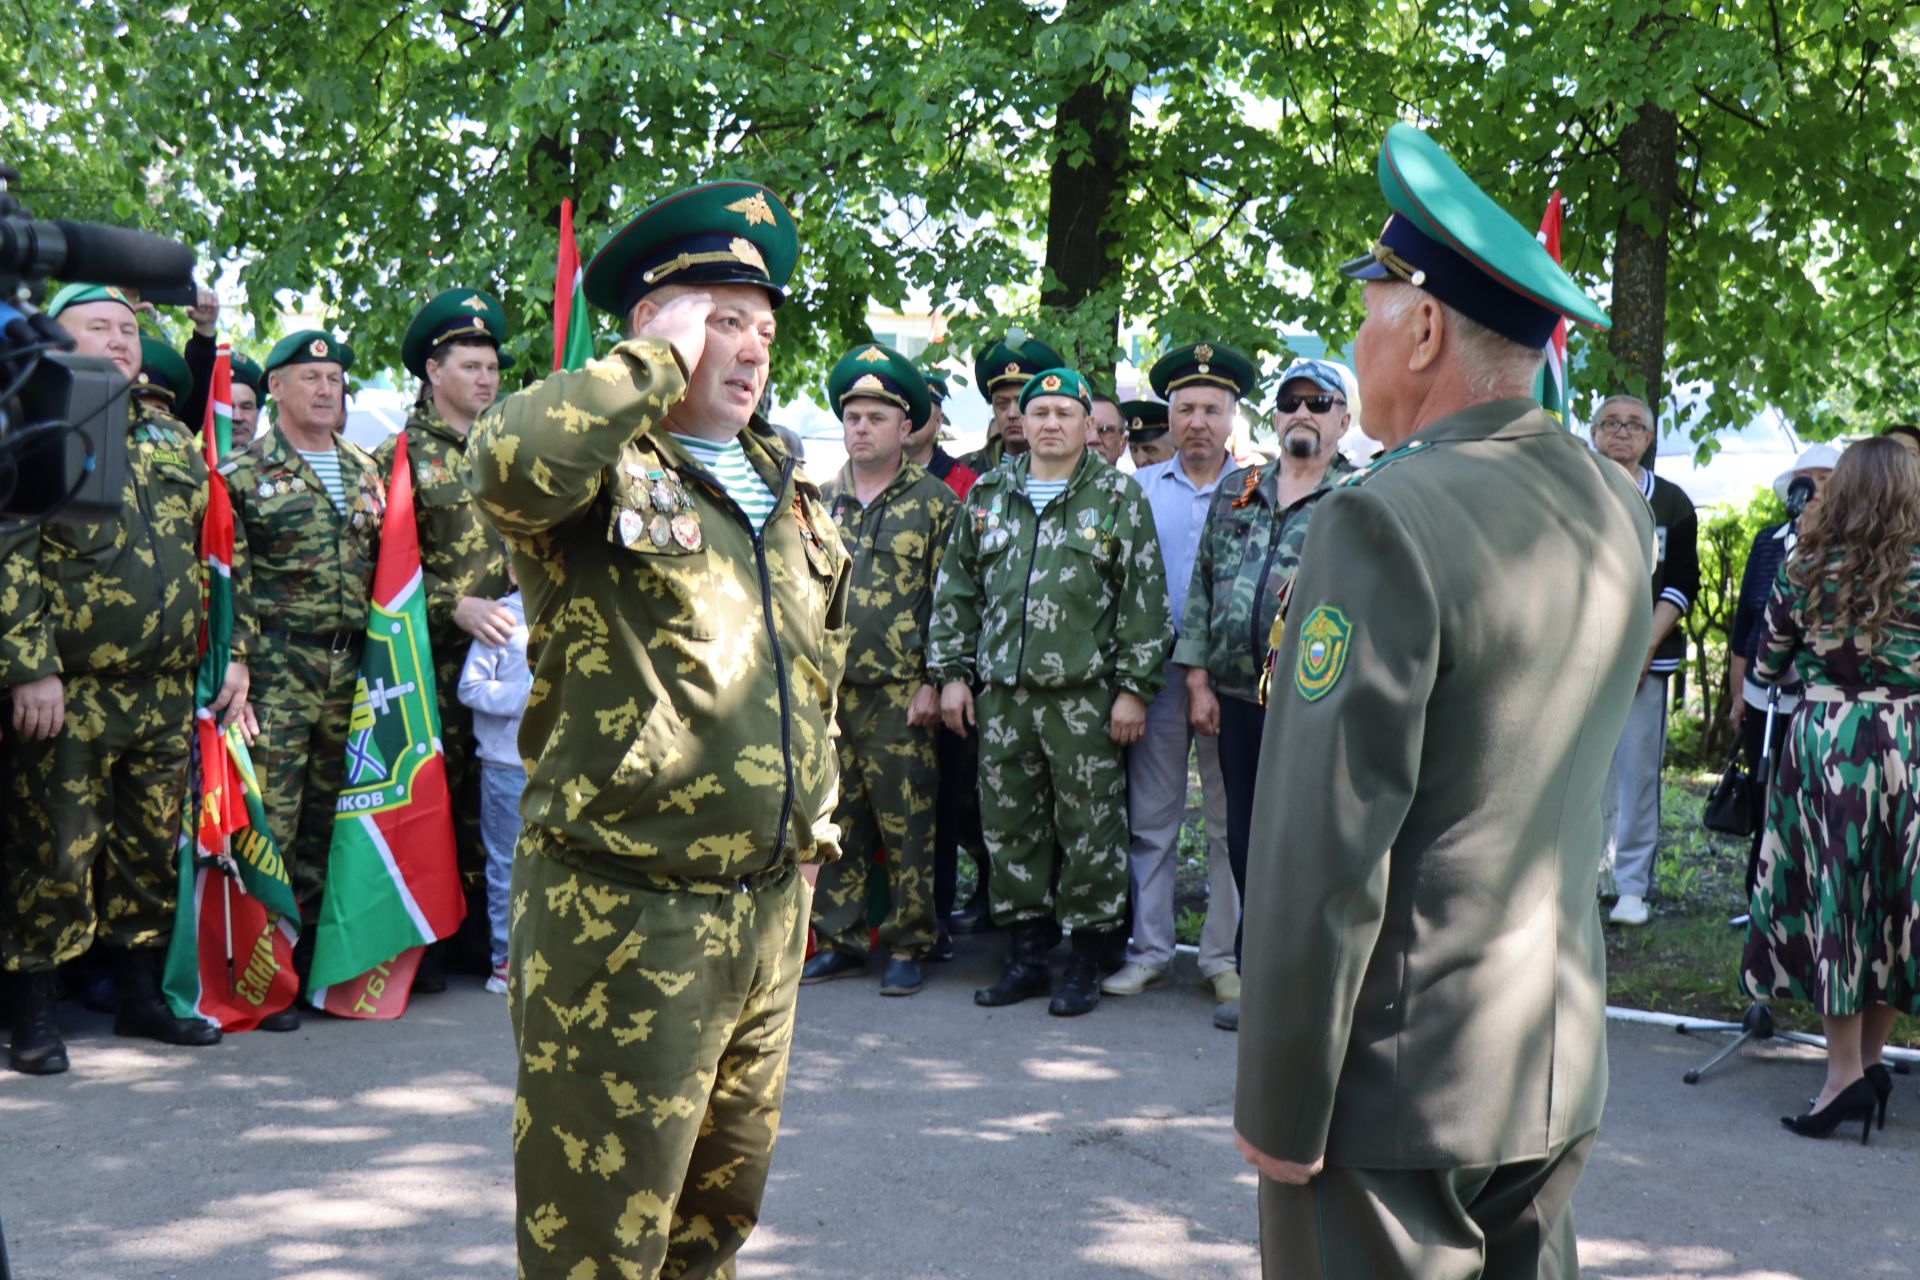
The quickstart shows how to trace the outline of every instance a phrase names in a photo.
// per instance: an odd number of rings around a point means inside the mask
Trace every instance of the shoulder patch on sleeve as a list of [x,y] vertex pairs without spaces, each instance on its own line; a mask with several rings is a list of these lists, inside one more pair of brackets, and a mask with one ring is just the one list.
[[1296,690],[1304,701],[1315,702],[1332,690],[1344,671],[1352,632],[1352,624],[1341,610],[1331,605],[1321,603],[1301,622],[1294,683]]

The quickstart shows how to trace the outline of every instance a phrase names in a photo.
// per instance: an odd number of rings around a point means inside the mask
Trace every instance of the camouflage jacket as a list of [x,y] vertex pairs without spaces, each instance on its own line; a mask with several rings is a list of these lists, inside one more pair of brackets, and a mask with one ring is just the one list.
[[927,638],[934,588],[958,504],[950,488],[914,462],[904,461],[898,476],[864,508],[854,494],[851,475],[846,470],[823,488],[823,495],[851,558],[850,594],[848,603],[846,683],[861,685],[933,680],[927,666]]
[[[987,441],[982,448],[970,452],[961,456],[957,461],[981,476],[1008,461],[1009,457],[1004,438],[996,432]],[[1014,460],[1025,456],[1024,452],[1011,455]]]
[[1860,633],[1841,631],[1833,623],[1834,608],[1828,603],[1810,604],[1806,592],[1788,577],[1784,563],[1776,577],[1766,612],[1766,633],[1756,661],[1753,677],[1762,684],[1777,683],[1791,668],[1804,684],[1850,690],[1886,689],[1907,696],[1920,689],[1920,547],[1915,547],[1903,588],[1889,601],[1891,606],[1880,643],[1868,650]]
[[1146,699],[1159,689],[1172,638],[1159,545],[1150,506],[1131,479],[1088,451],[1077,466],[1064,492],[1036,515],[1025,490],[1030,462],[1025,455],[980,477],[962,506],[936,589],[929,664],[939,679],[1052,689],[1112,685]]
[[[470,638],[454,621],[454,611],[463,597],[472,596],[492,600],[504,597],[508,590],[503,549],[472,503],[463,478],[467,436],[453,431],[430,404],[416,407],[404,428],[412,477],[415,521],[419,539],[425,599],[432,645],[441,656],[454,649],[463,661]],[[390,437],[376,448],[372,454],[383,486],[391,476],[397,437]]]
[[668,343],[634,338],[577,371],[561,372],[486,409],[472,431],[466,480],[483,515],[505,539],[526,605],[534,679],[518,742],[529,771],[520,813],[580,853],[632,859],[659,875],[720,880],[754,873],[784,861],[830,860],[838,856],[838,833],[831,820],[839,780],[832,731],[848,576],[847,557],[819,495],[758,418],[740,437],[746,454],[776,497],[775,511],[760,531],[660,424],[666,411],[685,394],[686,373]]
[[325,635],[343,630],[358,633],[366,627],[386,489],[370,455],[343,437],[335,437],[348,511],[338,512],[318,477],[278,427],[223,460],[218,470],[226,479],[234,511],[236,559],[234,586],[236,599],[247,598],[250,608],[236,608],[235,643],[255,646],[260,628]]
[[1229,472],[1215,491],[1195,557],[1180,634],[1173,651],[1173,662],[1185,667],[1206,669],[1214,679],[1216,692],[1254,702],[1282,589],[1294,577],[1315,505],[1353,469],[1337,452],[1315,490],[1282,509],[1278,497],[1279,459]]
[[51,523],[0,538],[0,687],[17,685],[52,674],[190,671],[198,664],[198,641],[204,611],[205,569],[200,553],[201,525],[207,501],[208,473],[194,434],[178,421],[151,408],[137,407],[129,424],[126,473],[118,519],[92,524]]

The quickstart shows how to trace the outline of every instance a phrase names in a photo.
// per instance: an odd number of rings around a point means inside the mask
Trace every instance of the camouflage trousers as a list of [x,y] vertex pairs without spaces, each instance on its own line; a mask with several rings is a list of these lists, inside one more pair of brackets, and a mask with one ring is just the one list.
[[1920,760],[1920,699],[1892,703],[1805,701],[1792,714],[1772,791],[1751,900],[1742,982],[1754,997],[1787,997],[1810,1002],[1823,1015],[1850,1016],[1882,1003],[1909,1015],[1920,1015],[1920,796],[1915,762]]
[[[864,955],[869,949],[868,907],[871,878],[884,877],[891,904],[878,933],[882,948],[923,957],[935,942],[933,886],[935,809],[938,781],[932,729],[908,726],[907,712],[920,681],[871,686],[841,685],[837,715],[840,792],[834,820],[841,830],[842,858],[821,868],[816,888],[813,919],[821,938],[839,950]],[[887,866],[876,867],[872,857],[884,848]]]
[[[1122,922],[1127,902],[1129,841],[1124,750],[1113,742],[1107,729],[1114,694],[1106,689],[1050,690],[990,686],[980,692],[975,709],[980,733],[982,820],[992,864],[989,890],[993,919],[1003,925],[1053,917],[1069,929],[1106,930]],[[1055,883],[1056,840],[1063,856]]]
[[11,788],[6,809],[7,845],[4,903],[0,903],[0,944],[8,970],[44,973],[86,951],[96,938],[105,945],[124,948],[162,947],[171,934],[178,878],[176,858],[193,710],[193,674],[183,672],[129,676],[82,674],[65,680],[65,727],[49,741],[25,741],[9,735]]
[[780,1118],[810,897],[804,879],[791,864],[746,880],[704,881],[651,876],[619,859],[565,850],[542,829],[524,825],[515,854],[511,896],[509,1004],[519,1064],[513,1122],[517,1247],[521,1280],[679,1280],[735,1274],[733,1259],[757,1221]]
[[338,794],[343,785],[349,722],[360,663],[359,645],[340,652],[285,639],[263,639],[262,653],[252,656],[250,698],[260,728],[250,753],[260,782],[270,833],[285,860],[304,924],[314,925],[325,883]]

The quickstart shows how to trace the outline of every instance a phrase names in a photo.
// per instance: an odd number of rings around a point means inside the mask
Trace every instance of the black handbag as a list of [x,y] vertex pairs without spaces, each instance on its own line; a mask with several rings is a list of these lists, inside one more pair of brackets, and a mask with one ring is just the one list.
[[1708,830],[1740,838],[1751,838],[1756,828],[1756,782],[1740,761],[1740,745],[1737,741],[1721,776],[1707,797],[1702,814],[1702,823]]

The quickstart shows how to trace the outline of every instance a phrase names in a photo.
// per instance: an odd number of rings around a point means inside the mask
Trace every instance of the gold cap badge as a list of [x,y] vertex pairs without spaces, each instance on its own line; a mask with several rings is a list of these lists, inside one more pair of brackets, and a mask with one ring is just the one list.
[[1020,372],[1020,365],[1016,362],[1010,362],[1005,366],[1004,375],[1017,376]]
[[729,249],[741,263],[755,267],[764,273],[767,269],[765,260],[758,248],[753,242],[741,237],[736,237],[730,242]]
[[886,361],[886,356],[878,347],[870,346],[857,357],[861,362],[872,363]]
[[469,295],[460,305],[478,312],[487,311],[487,302],[478,295]]
[[749,196],[724,206],[728,211],[740,213],[749,226],[762,224],[775,225],[776,220],[763,193],[757,192]]
[[325,358],[328,354],[328,346],[325,340],[317,338],[309,345],[308,351],[311,356],[317,358]]
[[849,387],[849,393],[859,391],[884,391],[885,387],[881,380],[873,373],[866,373],[859,378]]
[[1050,374],[1043,379],[1041,384],[1044,391],[1057,391],[1061,389],[1062,381],[1059,376]]
[[1197,361],[1202,362],[1203,368],[1205,363],[1212,360],[1214,352],[1210,345],[1203,343],[1196,346],[1193,353]]

